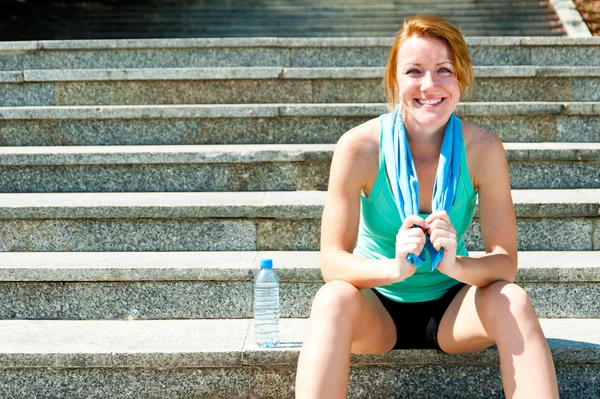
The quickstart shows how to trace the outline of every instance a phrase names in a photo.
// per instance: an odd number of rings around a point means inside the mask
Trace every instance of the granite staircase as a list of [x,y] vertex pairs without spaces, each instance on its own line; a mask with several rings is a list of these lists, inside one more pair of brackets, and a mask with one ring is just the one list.
[[[293,398],[295,368],[313,296],[323,283],[318,263],[319,229],[333,147],[341,133],[386,111],[379,85],[391,40],[374,38],[300,38],[208,39],[36,42],[0,43],[0,347],[0,398]],[[593,39],[541,38],[468,38],[477,76],[474,89],[456,110],[460,117],[497,133],[505,144],[519,229],[520,269],[517,281],[528,291],[542,321],[557,368],[562,398],[600,398],[600,42]],[[433,351],[395,351],[382,356],[353,356],[349,392],[350,398],[417,397],[502,398],[497,351],[493,349],[453,357]],[[273,257],[281,282],[282,344],[275,350],[261,350],[253,343],[252,276],[264,256]],[[465,238],[470,251],[483,251],[477,218]]]
[[402,21],[408,16],[423,13],[433,13],[447,18],[469,36],[565,36],[565,29],[552,4],[553,0],[402,0],[310,0],[306,1],[280,0],[166,0],[67,0],[57,1],[35,0],[1,0],[3,4],[3,12],[0,16],[0,40],[163,38],[226,37],[263,37],[267,36],[286,37],[393,37]]

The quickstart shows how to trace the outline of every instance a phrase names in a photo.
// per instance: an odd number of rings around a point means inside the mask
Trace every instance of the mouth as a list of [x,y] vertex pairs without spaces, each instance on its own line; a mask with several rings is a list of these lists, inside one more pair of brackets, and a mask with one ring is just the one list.
[[425,99],[419,98],[415,98],[414,101],[421,106],[434,107],[438,106],[445,101],[446,98],[442,97],[440,98]]

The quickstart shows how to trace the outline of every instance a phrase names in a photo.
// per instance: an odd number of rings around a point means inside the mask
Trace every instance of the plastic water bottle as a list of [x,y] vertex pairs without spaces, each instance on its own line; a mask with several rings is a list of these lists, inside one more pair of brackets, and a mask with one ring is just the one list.
[[261,259],[260,264],[260,271],[257,273],[254,284],[254,310],[255,332],[255,340],[258,346],[262,348],[269,348],[276,347],[279,343],[279,279],[272,268],[273,264],[272,259]]

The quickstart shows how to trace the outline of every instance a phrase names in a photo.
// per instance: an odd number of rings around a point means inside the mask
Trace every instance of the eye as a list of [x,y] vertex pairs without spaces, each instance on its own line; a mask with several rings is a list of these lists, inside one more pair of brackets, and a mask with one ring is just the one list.
[[438,71],[442,73],[453,73],[451,72],[453,71],[448,68],[443,67],[438,70]]
[[420,70],[413,68],[406,71],[406,73],[407,75],[412,74],[418,74]]

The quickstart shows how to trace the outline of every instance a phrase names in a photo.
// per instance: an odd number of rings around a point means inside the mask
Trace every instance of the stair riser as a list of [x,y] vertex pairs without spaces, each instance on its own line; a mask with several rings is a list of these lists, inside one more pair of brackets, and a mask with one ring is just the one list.
[[[253,318],[252,282],[206,282],[180,281],[176,282],[122,282],[56,283],[32,282],[0,283],[0,319],[49,319],[70,320],[93,319],[204,319]],[[600,311],[596,300],[600,294],[600,281],[585,284],[571,283],[518,283],[529,293],[539,318],[600,318]],[[280,291],[280,316],[284,318],[309,318],[313,298],[323,283],[282,283]]]
[[[52,192],[126,192],[253,191],[304,191],[313,190],[326,191],[329,177],[329,161],[305,161],[303,162],[241,163],[219,164],[186,164],[82,165],[8,166],[0,167],[2,178],[0,182],[0,192],[7,193]],[[511,184],[514,189],[585,188],[600,188],[600,162],[510,162]]]
[[[80,120],[74,119],[0,120],[0,144],[11,146],[98,145],[241,144],[298,144],[335,143],[344,132],[378,115],[363,116],[235,118],[205,118],[183,119],[174,118],[156,119],[95,119]],[[488,116],[463,116],[463,121],[470,122],[494,132],[505,142],[600,142],[600,117],[592,116],[532,115],[492,115]]]
[[[302,251],[319,249],[320,219],[199,219],[180,218],[179,211],[166,208],[158,212],[152,211],[159,219],[132,219],[134,213],[128,211],[125,219],[119,219],[119,213],[115,212],[109,219],[2,220],[0,224],[0,250],[17,252],[114,251],[225,251],[247,250]],[[518,248],[523,251],[562,251],[566,250],[579,251],[600,250],[600,218],[542,218],[536,219],[518,218]],[[478,222],[474,221],[465,237],[466,247],[473,251],[484,251]],[[140,209],[137,213],[141,215],[149,213]]]
[[[63,397],[84,397],[141,399],[184,398],[294,398],[296,366],[248,367],[231,368],[139,369],[94,368],[52,369],[3,369],[0,378],[0,395],[17,399],[34,397],[41,399]],[[351,368],[348,394],[348,398],[372,398],[374,388],[378,397],[410,397],[417,391],[420,398],[430,399],[442,397],[481,398],[504,398],[498,366],[479,367],[451,366],[394,366],[355,366]],[[600,392],[596,378],[600,373],[600,365],[576,365],[557,365],[558,384],[561,398],[572,399],[597,397]],[[445,378],[431,378],[441,375]]]
[[[385,65],[393,37],[393,31],[389,36],[389,43],[384,46],[360,47],[270,47],[249,47],[201,48],[111,49],[81,49],[76,51],[47,49],[35,52],[20,51],[6,52],[0,56],[0,70],[55,69],[147,68],[188,67],[186,68],[241,66],[327,67],[340,67],[357,66],[380,67]],[[583,66],[600,65],[600,52],[596,46],[535,46],[531,47],[501,46],[471,46],[470,51],[474,65],[568,65]]]
[[[5,106],[131,105],[182,104],[315,103],[380,103],[385,101],[381,86],[381,78],[373,79],[283,79],[225,80],[145,81],[95,82],[69,82],[10,84],[0,84],[0,105]],[[545,101],[600,101],[600,78],[482,78],[477,79],[472,91],[465,99],[472,102]]]

